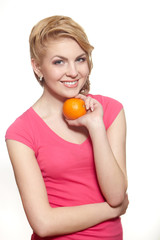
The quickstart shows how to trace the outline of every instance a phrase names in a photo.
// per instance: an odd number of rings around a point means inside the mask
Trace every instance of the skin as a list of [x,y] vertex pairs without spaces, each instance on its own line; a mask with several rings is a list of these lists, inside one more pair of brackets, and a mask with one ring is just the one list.
[[[7,140],[7,144],[8,150],[13,167],[17,184],[18,186],[22,201],[28,220],[34,232],[38,235],[42,237],[67,234],[83,230],[102,222],[119,216],[125,213],[128,206],[128,198],[126,193],[127,185],[127,179],[125,157],[125,148],[126,128],[124,110],[121,111],[113,123],[106,132],[103,121],[103,110],[101,104],[92,98],[78,94],[85,83],[89,73],[88,65],[85,53],[75,41],[69,38],[63,38],[49,42],[46,54],[40,64],[34,59],[32,59],[33,69],[38,76],[43,76],[45,80],[43,93],[39,100],[32,107],[37,113],[55,133],[67,141],[78,144],[84,142],[89,134],[92,141],[97,175],[98,181],[102,192],[107,202],[72,207],[54,208],[50,207],[44,182],[36,159],[33,150],[21,143],[13,140]],[[66,99],[73,97],[82,98],[85,102],[87,114],[75,120],[68,120],[63,118],[62,111],[63,104]],[[75,86],[65,85],[67,81],[76,82]],[[98,123],[99,128],[96,127]]]

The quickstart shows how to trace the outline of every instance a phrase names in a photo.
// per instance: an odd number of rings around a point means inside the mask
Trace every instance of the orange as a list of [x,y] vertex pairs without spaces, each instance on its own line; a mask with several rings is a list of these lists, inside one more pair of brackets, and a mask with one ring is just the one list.
[[66,118],[72,120],[76,119],[84,115],[85,114],[86,114],[85,102],[81,99],[75,98],[72,98],[68,99],[64,102],[63,107],[63,113]]

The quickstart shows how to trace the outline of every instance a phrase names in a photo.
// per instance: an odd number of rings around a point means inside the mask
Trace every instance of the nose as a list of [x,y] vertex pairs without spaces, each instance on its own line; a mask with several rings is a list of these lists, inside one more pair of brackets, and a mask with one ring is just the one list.
[[66,74],[67,77],[70,77],[75,78],[78,74],[78,73],[75,63],[69,63],[67,67]]

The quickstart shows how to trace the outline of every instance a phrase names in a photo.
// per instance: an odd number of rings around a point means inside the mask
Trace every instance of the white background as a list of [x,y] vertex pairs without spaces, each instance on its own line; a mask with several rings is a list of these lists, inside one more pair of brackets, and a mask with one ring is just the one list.
[[15,119],[34,103],[41,94],[42,90],[34,77],[30,64],[28,39],[32,26],[43,18],[54,15],[66,15],[71,17],[81,25],[85,30],[91,43],[95,48],[93,55],[94,68],[91,77],[91,92],[94,94],[102,94],[115,98],[123,103],[126,114],[128,128],[127,141],[127,164],[129,184],[128,194],[129,192],[130,205],[127,214],[122,217],[124,232],[124,240],[160,240],[160,189],[159,185],[160,179],[159,173],[160,169],[160,106],[159,82],[160,78],[160,1],[152,0],[136,0],[132,1],[106,0],[83,0],[79,1],[73,0],[63,0],[59,1],[49,0],[35,0],[31,1],[13,0],[0,0],[0,116],[0,228],[0,239],[5,240],[30,240],[31,230],[26,219],[15,182],[13,173],[5,145],[4,136],[7,128]]

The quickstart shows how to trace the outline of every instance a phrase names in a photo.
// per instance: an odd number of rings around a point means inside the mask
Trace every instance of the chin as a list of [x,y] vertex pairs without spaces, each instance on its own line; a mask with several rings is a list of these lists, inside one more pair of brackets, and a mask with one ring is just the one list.
[[70,92],[66,93],[65,97],[68,98],[73,98],[78,95],[80,91],[75,91],[73,92],[72,92],[68,93]]

